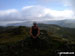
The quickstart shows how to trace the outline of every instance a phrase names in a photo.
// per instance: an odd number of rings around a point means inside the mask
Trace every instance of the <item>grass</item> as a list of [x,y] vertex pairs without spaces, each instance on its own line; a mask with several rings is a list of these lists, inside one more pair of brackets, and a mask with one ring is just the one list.
[[24,40],[26,38],[25,35],[20,35],[16,36],[12,37],[13,36],[6,38],[0,38],[0,44],[3,43],[15,43],[19,41]]

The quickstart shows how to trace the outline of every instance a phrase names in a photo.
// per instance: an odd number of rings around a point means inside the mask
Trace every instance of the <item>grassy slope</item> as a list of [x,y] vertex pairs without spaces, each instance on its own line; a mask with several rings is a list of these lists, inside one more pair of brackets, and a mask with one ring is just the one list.
[[53,56],[57,55],[57,51],[75,51],[75,46],[72,45],[75,44],[75,43],[74,43],[71,41],[70,41],[67,39],[60,37],[57,36],[53,34],[53,35],[49,32],[48,32],[45,30],[41,30],[41,33],[39,37],[39,42],[40,42],[38,46],[40,48],[35,47],[34,49],[32,41],[30,38],[29,33],[29,28],[23,27],[18,27],[20,28],[16,28],[11,30],[12,29],[3,32],[3,34],[0,34],[0,38],[1,36],[0,41],[0,56],[11,56],[9,55],[14,56]]

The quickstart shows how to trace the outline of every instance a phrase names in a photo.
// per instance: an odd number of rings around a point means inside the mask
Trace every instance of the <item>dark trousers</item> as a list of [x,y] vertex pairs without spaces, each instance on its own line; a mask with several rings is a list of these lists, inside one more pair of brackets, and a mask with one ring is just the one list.
[[39,48],[40,44],[40,40],[37,36],[35,39],[32,37],[31,36],[32,43],[32,47],[35,48]]

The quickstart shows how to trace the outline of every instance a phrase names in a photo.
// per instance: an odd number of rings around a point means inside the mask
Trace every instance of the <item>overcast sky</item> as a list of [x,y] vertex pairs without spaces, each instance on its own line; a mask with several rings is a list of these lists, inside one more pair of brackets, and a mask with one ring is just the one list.
[[35,20],[36,22],[36,20],[40,21],[51,20],[58,20],[71,19],[75,19],[75,0],[0,0],[0,22],[6,22],[4,21],[12,23],[13,22],[17,23],[16,22],[28,21]]

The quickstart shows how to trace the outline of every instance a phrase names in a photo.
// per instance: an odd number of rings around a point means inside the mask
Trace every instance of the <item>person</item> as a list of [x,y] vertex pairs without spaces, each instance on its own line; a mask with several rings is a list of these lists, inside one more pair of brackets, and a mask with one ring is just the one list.
[[32,27],[30,29],[30,34],[33,39],[37,39],[40,34],[40,30],[36,23],[34,22]]
[[39,48],[40,40],[39,42],[40,38],[39,40],[40,30],[36,23],[34,22],[32,27],[30,29],[30,33],[32,41],[32,44],[33,48]]

